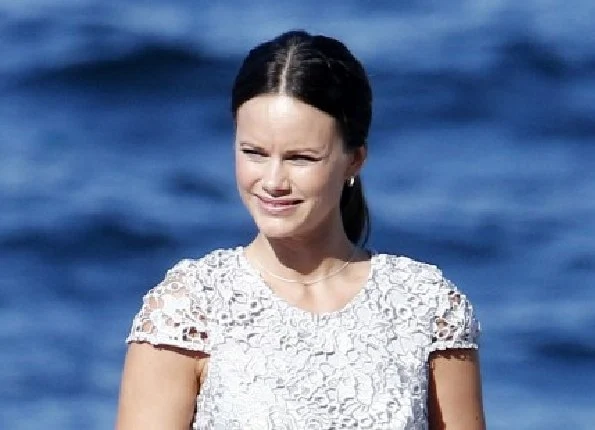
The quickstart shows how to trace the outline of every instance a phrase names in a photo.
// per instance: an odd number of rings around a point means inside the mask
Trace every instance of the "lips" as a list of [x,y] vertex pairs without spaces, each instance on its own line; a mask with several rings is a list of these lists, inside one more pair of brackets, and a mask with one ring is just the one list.
[[262,209],[266,213],[277,216],[282,215],[287,215],[293,212],[303,200],[297,199],[289,199],[285,198],[281,199],[269,198],[256,195]]
[[274,206],[282,207],[295,205],[296,204],[301,203],[302,200],[296,199],[273,199],[260,196],[257,196],[261,202],[262,202],[267,205]]

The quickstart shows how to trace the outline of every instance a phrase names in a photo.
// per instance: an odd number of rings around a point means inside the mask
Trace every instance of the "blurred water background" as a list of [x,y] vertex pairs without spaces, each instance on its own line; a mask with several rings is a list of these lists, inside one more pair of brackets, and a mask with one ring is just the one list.
[[251,46],[288,29],[301,28],[341,38],[367,66],[375,91],[375,114],[368,162],[363,176],[373,215],[372,247],[436,263],[472,298],[483,324],[482,363],[486,415],[490,429],[595,429],[595,118],[595,3],[585,0],[566,3],[541,0],[463,0],[402,2],[380,1],[223,2],[188,0],[4,0],[0,2],[0,421],[0,429],[105,429],[113,427],[125,337],[143,293],[161,279],[167,268],[182,257],[197,257],[211,248],[246,243],[255,231],[236,194],[232,163],[232,125],[229,110],[230,86],[241,59]]

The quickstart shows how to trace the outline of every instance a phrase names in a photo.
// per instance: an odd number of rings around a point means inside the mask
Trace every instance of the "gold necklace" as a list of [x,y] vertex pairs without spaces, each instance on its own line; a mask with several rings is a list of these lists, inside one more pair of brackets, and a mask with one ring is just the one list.
[[254,257],[253,258],[254,261],[260,269],[265,272],[272,277],[285,282],[290,283],[298,283],[306,286],[315,284],[332,277],[336,275],[346,268],[353,260],[359,248],[354,247],[354,251],[351,255],[349,259],[346,261],[338,268],[321,277],[317,278],[313,280],[305,281],[294,279],[285,278],[281,276],[275,274],[271,272],[262,265],[259,260]]

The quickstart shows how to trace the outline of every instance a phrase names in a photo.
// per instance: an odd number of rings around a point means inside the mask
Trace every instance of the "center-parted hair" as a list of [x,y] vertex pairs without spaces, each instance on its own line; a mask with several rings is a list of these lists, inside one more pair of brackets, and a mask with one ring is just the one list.
[[[364,68],[343,43],[330,37],[310,34],[304,31],[290,31],[257,46],[250,51],[243,62],[233,85],[231,108],[234,120],[238,109],[243,103],[257,96],[268,94],[281,94],[291,96],[332,116],[337,122],[347,152],[366,145],[372,114],[372,94],[370,85]],[[361,181],[358,175],[352,188],[344,185],[341,197],[340,206],[343,225],[349,240],[355,244],[365,244],[370,234],[370,222],[368,209],[363,193]]]

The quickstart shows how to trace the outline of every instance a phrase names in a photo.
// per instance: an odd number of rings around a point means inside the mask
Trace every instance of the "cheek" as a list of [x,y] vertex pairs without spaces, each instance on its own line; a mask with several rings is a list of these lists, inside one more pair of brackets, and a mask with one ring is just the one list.
[[302,184],[302,192],[307,193],[311,195],[320,197],[326,201],[331,202],[340,198],[343,185],[343,181],[342,177],[334,174],[324,169],[319,169],[321,170],[304,172],[300,179],[299,183]]
[[242,160],[240,157],[236,157],[235,170],[236,180],[238,187],[243,188],[249,185],[253,182],[255,174],[254,175],[254,170],[247,162]]

